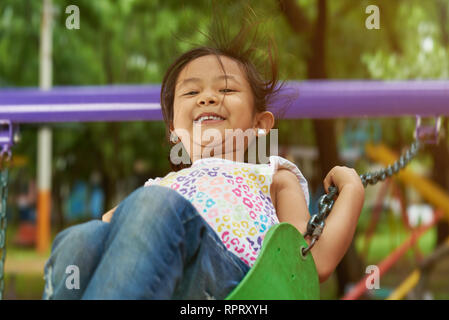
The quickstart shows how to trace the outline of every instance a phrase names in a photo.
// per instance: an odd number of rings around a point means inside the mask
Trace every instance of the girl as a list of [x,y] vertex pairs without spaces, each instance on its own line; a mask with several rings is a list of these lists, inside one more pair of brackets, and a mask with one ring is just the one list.
[[[172,165],[174,171],[162,178],[151,179],[103,217],[103,221],[92,221],[66,229],[57,236],[53,244],[52,253],[45,267],[46,288],[44,294],[44,299],[224,299],[251,268],[258,255],[265,234],[270,227],[280,222],[289,222],[304,234],[309,219],[307,182],[295,164],[281,157],[271,155],[267,164],[243,162],[254,137],[268,134],[274,124],[274,115],[267,110],[267,100],[278,92],[275,64],[271,61],[273,76],[271,81],[265,82],[245,54],[231,46],[224,48],[201,47],[188,51],[177,59],[168,70],[162,83],[161,102],[164,119],[167,125],[167,135],[174,147],[181,146],[187,153],[191,164]],[[324,179],[325,191],[332,184],[338,187],[339,194],[320,240],[311,250],[321,282],[329,277],[345,253],[352,239],[364,199],[364,189],[356,170],[338,166],[332,169]],[[242,132],[254,132],[243,145],[234,146],[235,139],[241,138]],[[212,143],[202,134],[198,135],[196,130],[213,131],[215,135]],[[78,270],[79,282],[75,281],[70,270]],[[237,134],[230,137],[225,133],[230,131]]]

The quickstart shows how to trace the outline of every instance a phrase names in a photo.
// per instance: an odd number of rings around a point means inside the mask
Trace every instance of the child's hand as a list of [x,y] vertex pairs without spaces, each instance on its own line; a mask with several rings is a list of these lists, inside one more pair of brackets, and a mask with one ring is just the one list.
[[347,251],[353,239],[359,218],[363,207],[365,191],[360,177],[354,169],[341,166],[335,166],[329,172],[324,180],[324,186],[328,194],[328,189],[331,184],[338,188],[338,192],[330,214],[326,221],[326,226],[318,241],[311,251],[318,271],[320,282],[325,281],[333,272]]
[[325,192],[328,193],[328,189],[331,184],[337,187],[339,192],[347,185],[351,185],[357,189],[363,190],[364,194],[364,188],[360,177],[356,171],[352,168],[341,166],[336,166],[331,169],[325,178],[323,183],[324,183]]
[[110,222],[115,211],[117,207],[118,206],[114,207],[114,208],[110,210],[106,213],[102,215],[102,221],[104,222],[108,222],[108,223]]

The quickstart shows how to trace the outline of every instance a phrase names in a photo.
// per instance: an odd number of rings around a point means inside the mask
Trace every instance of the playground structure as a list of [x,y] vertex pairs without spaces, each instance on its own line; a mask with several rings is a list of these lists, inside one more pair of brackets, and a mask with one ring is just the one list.
[[[369,245],[382,212],[385,208],[383,207],[388,190],[391,189],[392,196],[400,203],[400,213],[403,225],[410,234],[408,238],[389,255],[378,264],[380,276],[388,272],[409,250],[413,248],[416,259],[419,263],[419,267],[406,278],[403,283],[387,297],[392,300],[402,299],[416,287],[421,294],[432,267],[440,259],[449,254],[449,239],[424,259],[416,244],[418,240],[441,220],[448,220],[449,214],[449,194],[443,190],[429,179],[420,176],[409,169],[403,169],[396,178],[386,180],[380,187],[371,215],[369,224],[363,235],[363,246],[360,253],[365,256],[369,250]],[[435,211],[433,221],[420,227],[413,228],[410,223],[408,215],[406,203],[398,185],[400,183],[415,189],[429,203],[439,209]],[[360,133],[353,141],[366,143],[363,151],[353,147],[349,150],[343,150],[340,155],[345,162],[352,161],[365,155],[374,162],[386,165],[393,163],[399,156],[382,143],[373,144],[368,141],[372,138]],[[369,279],[369,274],[358,282],[342,299],[351,300],[360,298],[368,289],[366,284]],[[318,158],[318,153],[315,148],[307,147],[294,147],[289,149],[288,153],[297,157],[305,158],[309,160]],[[380,137],[378,131],[376,136]]]
[[[413,246],[420,237],[440,220],[444,220],[449,223],[449,194],[431,181],[414,173],[408,168],[398,173],[396,178],[408,186],[412,187],[420,193],[424,199],[440,210],[435,212],[434,220],[430,224],[411,230],[411,236],[379,264],[380,275],[384,274],[387,270],[405,254],[409,248]],[[419,269],[424,270],[429,273],[430,266],[439,258],[448,253],[448,249],[449,239],[427,258],[420,263],[420,268],[408,276],[402,284],[398,286],[388,298],[392,300],[402,299],[408,293],[419,283],[422,273]],[[367,144],[366,149],[367,155],[375,161],[387,164],[396,159],[396,155],[384,145],[375,145]],[[347,294],[342,299],[351,300],[359,298],[367,289],[365,284],[368,276],[366,276]]]
[[[52,88],[51,33],[51,1],[44,1],[41,32],[40,89],[8,89],[0,91],[0,142],[2,149],[0,184],[1,205],[0,212],[1,221],[0,240],[1,259],[0,294],[3,290],[3,267],[5,259],[6,199],[7,195],[8,167],[19,124],[34,123],[44,124],[39,132],[38,139],[38,192],[37,247],[40,252],[45,252],[50,244],[51,144],[51,130],[46,124],[52,122],[67,122],[161,120],[162,116],[159,103],[160,86],[124,86]],[[434,117],[449,114],[449,81],[412,81],[392,82],[370,81],[310,81],[308,82],[290,82],[286,89],[301,93],[284,115],[284,119],[313,118],[331,118],[390,117],[409,116]],[[265,266],[252,268],[252,274],[242,282],[242,290],[233,293],[227,298],[275,298],[296,299],[300,298],[317,299],[319,295],[315,266],[310,254],[306,256],[303,249],[309,248],[300,234],[284,223],[270,229],[266,237],[269,249],[263,249],[259,260],[255,266],[263,262]],[[437,192],[436,198],[423,189],[418,189],[433,203],[447,215],[448,202],[443,192]],[[273,263],[280,261],[279,256],[289,262],[288,268],[279,278],[269,277],[271,271],[280,266]],[[275,283],[281,283],[278,290],[268,291],[267,286],[257,287],[257,280],[262,280],[267,276]],[[415,237],[398,250],[385,264],[384,271],[415,241]],[[430,184],[416,176],[404,174],[399,176],[412,185],[424,183],[428,189]],[[417,137],[429,128],[417,123]],[[282,108],[284,101],[276,101],[273,106],[275,110]],[[354,299],[361,295],[360,290],[349,297]],[[332,204],[325,203],[328,214]],[[416,283],[416,272],[410,282]],[[390,164],[397,159],[389,159],[385,164]],[[433,225],[433,224],[418,232],[420,234]],[[255,278],[256,282],[252,283],[250,278]]]
[[[2,98],[0,102],[0,119],[4,119],[1,133],[3,150],[8,156],[14,143],[14,137],[19,124],[34,123],[63,122],[158,120],[162,119],[159,104],[159,86],[114,86],[110,87],[61,88],[45,91],[30,89],[10,89],[0,92]],[[366,99],[371,100],[380,95],[385,106],[378,103],[378,108],[370,107],[352,108],[352,117],[372,116],[391,116],[386,110],[392,110],[392,105],[405,105],[410,102],[407,95],[411,89],[415,92],[414,102],[419,101],[421,96],[429,99],[429,82],[395,82],[391,83],[367,82],[321,81],[317,82],[289,83],[289,90],[293,89],[302,93],[302,97],[295,101],[285,117],[290,119],[311,117],[320,118],[326,114],[333,114],[344,105],[356,106]],[[398,179],[405,181],[410,185],[416,186],[426,199],[447,214],[449,210],[449,201],[444,193],[428,181],[415,175],[406,169],[398,175]],[[41,203],[46,201],[41,198],[38,207],[38,248],[49,248],[49,205]],[[430,108],[422,109],[426,115],[445,115],[444,100],[448,99],[449,83],[439,81],[432,83],[438,90],[433,90],[435,102]],[[369,157],[386,165],[394,162],[398,158],[385,147],[368,145],[366,151]],[[316,291],[318,284],[317,279],[300,279],[299,272],[295,273],[288,272],[291,278],[286,283],[294,284],[294,280],[306,285],[314,282],[309,291],[309,295],[279,295],[284,298],[318,298]],[[416,235],[389,259],[381,269],[384,273],[416,240]],[[412,115],[416,110],[403,107],[398,115],[396,111],[393,116]],[[332,110],[319,103],[322,96],[333,101]],[[308,262],[310,270],[307,275],[315,274],[313,260]],[[428,131],[434,128],[417,125],[417,130]],[[359,297],[362,292],[344,297],[352,299]],[[320,105],[322,108],[311,108],[307,104]],[[387,84],[389,89],[380,92]],[[281,102],[273,107],[280,108]],[[310,111],[305,115],[301,114],[306,110]],[[363,95],[357,94],[358,90],[362,91]],[[402,98],[404,104],[397,102]],[[40,155],[45,158],[50,155]],[[417,233],[422,235],[422,229]],[[256,288],[252,284],[249,288]],[[310,114],[313,109],[316,113]]]

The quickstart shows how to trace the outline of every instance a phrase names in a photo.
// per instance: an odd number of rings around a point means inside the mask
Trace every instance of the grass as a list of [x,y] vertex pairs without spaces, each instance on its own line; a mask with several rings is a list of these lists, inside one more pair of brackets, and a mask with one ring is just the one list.
[[[410,235],[410,233],[401,228],[400,232],[393,234],[386,232],[374,234],[370,242],[368,252],[364,252],[364,239],[363,235],[356,237],[355,244],[357,250],[360,255],[365,257],[365,263],[370,264],[376,264],[388,256],[392,251],[403,243]],[[436,242],[436,229],[432,228],[422,235],[416,243],[416,246],[423,255],[428,255],[434,250]],[[414,257],[413,250],[409,249],[403,258],[409,259]]]
[[5,276],[5,285],[4,300],[36,300],[41,299],[43,292],[45,284],[42,274],[10,274],[6,273]]
[[[46,253],[41,254],[32,248],[17,247],[13,243],[14,236],[17,231],[17,226],[13,224],[9,224],[7,229],[6,244],[6,265],[10,264],[11,266],[10,270],[5,270],[4,299],[6,300],[11,299],[18,300],[41,299],[45,284],[43,277],[43,269],[39,272],[35,272],[36,268],[36,264],[40,267],[45,260],[47,260],[51,253],[51,249],[50,247]],[[55,236],[55,232],[52,232],[52,240]],[[16,265],[18,270],[14,270]]]

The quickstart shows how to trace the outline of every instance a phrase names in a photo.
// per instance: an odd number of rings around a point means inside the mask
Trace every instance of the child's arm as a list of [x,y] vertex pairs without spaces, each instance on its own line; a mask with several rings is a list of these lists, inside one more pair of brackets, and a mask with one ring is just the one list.
[[118,206],[114,207],[114,208],[110,210],[102,216],[102,221],[105,222],[110,222],[111,218],[115,211]]
[[[330,276],[346,252],[352,240],[360,213],[364,202],[364,189],[359,176],[354,169],[336,166],[332,169],[325,178],[324,184],[326,191],[331,183],[338,187],[339,193],[338,197],[334,204],[333,208],[327,219],[323,232],[319,239],[311,251],[313,257],[316,265],[320,281],[323,282]],[[306,232],[307,224],[310,217],[303,192],[295,174],[288,170],[279,170],[273,179],[276,190],[276,210],[280,222],[287,222],[292,224],[303,234]],[[310,245],[310,238],[305,239]]]

